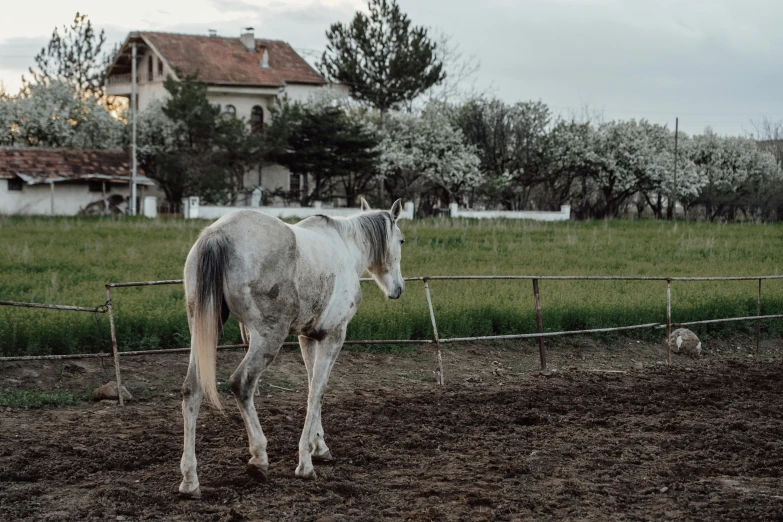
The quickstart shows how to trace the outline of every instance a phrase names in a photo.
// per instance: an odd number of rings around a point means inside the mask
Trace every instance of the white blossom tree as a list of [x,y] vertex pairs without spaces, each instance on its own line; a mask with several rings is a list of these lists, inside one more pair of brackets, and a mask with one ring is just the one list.
[[95,98],[83,98],[71,85],[58,81],[51,82],[31,85],[15,96],[7,96],[0,103],[0,138],[7,145],[100,149],[121,148],[127,141],[125,122],[114,117]]
[[479,160],[473,149],[464,143],[462,133],[451,125],[445,109],[441,104],[432,103],[419,114],[397,112],[388,114],[380,135],[381,139],[380,148],[379,169],[393,198],[401,197],[419,199],[424,192],[433,191],[450,202],[459,200],[481,183],[482,177],[479,167]]
[[694,137],[691,155],[704,182],[699,201],[705,205],[707,219],[721,218],[734,219],[738,210],[751,217],[762,217],[774,194],[778,193],[781,180],[781,170],[773,154],[759,149],[757,143],[752,139],[740,137],[720,137],[709,131],[702,135]]
[[602,159],[599,152],[597,131],[588,123],[560,120],[554,124],[547,137],[544,162],[546,170],[541,192],[543,200],[542,208],[557,210],[565,203],[571,203],[577,216],[584,218],[588,215],[591,196],[595,183],[594,179],[602,165]]

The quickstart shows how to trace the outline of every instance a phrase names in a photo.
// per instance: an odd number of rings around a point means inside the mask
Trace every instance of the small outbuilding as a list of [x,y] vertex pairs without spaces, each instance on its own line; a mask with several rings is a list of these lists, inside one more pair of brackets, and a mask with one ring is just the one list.
[[[0,147],[0,214],[13,215],[17,214],[32,215],[62,215],[126,213],[130,196],[130,164],[129,153],[121,151],[9,147]],[[141,173],[136,179],[139,200],[142,201],[146,190],[154,189],[155,183]]]

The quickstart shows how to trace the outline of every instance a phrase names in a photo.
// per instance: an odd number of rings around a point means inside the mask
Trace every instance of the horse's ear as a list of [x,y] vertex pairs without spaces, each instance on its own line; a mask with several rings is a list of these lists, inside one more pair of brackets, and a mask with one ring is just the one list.
[[402,201],[403,200],[399,199],[394,202],[390,211],[393,221],[396,223],[399,218],[400,215],[402,210]]
[[370,206],[369,205],[366,200],[362,197],[360,197],[361,207],[361,211],[364,212],[371,210]]

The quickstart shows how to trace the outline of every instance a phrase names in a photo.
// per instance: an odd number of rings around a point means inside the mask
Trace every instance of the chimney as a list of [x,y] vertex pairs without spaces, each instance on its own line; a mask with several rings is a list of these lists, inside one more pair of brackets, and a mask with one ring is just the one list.
[[254,34],[254,27],[247,27],[241,35],[240,40],[245,47],[249,51],[255,51],[256,49]]
[[209,29],[208,32],[210,37],[216,37],[217,35],[217,30],[213,29]]
[[269,62],[269,54],[267,49],[263,47],[262,56],[262,57],[259,63],[260,67],[263,68],[268,68],[270,67]]

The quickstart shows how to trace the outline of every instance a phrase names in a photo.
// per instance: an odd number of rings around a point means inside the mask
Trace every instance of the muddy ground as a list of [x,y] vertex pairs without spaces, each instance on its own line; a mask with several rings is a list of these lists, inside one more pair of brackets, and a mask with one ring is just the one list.
[[[123,361],[123,378],[135,398],[122,408],[103,402],[38,410],[10,409],[0,410],[0,520],[322,520],[502,520],[557,519],[626,520],[783,520],[783,340],[765,341],[757,354],[750,339],[705,344],[705,356],[698,360],[675,356],[673,369],[666,369],[662,346],[622,338],[608,345],[580,339],[548,344],[550,372],[540,373],[535,344],[468,346],[444,349],[446,387],[434,385],[434,358],[430,347],[391,353],[345,351],[338,360],[324,405],[324,427],[335,462],[316,466],[318,480],[305,482],[294,477],[298,439],[305,412],[306,380],[299,353],[286,349],[267,373],[257,404],[269,443],[270,471],[268,484],[255,483],[243,472],[248,457],[243,423],[229,396],[224,394],[226,417],[204,407],[199,420],[197,450],[203,499],[182,501],[177,495],[182,434],[179,389],[186,367],[186,355],[128,358]],[[0,389],[88,390],[114,377],[110,362],[88,361],[0,363]],[[221,353],[219,377],[226,378],[242,354]]]

